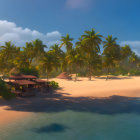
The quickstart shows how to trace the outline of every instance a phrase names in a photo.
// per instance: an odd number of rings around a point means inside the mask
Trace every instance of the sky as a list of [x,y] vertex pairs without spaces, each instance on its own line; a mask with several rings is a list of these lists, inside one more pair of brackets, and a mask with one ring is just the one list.
[[55,43],[60,43],[60,38],[68,33],[69,33],[71,37],[75,39],[74,42],[76,42],[79,37],[83,34],[85,30],[90,30],[93,28],[105,37],[109,35],[113,35],[113,37],[117,37],[119,45],[129,44],[133,50],[138,54],[140,54],[140,20],[140,1],[138,0],[0,0],[0,38],[1,44],[6,41],[11,41],[19,46],[24,46],[25,42],[33,40],[37,38],[41,39],[46,44],[49,46]]

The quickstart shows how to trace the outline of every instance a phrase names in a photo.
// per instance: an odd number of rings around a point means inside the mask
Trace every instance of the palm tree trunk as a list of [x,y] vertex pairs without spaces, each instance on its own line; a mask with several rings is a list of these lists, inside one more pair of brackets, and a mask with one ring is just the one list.
[[91,68],[89,63],[89,79],[91,82]]
[[109,72],[109,68],[107,68],[107,75],[106,80],[108,80],[109,76],[108,78]]
[[78,66],[76,70],[75,83],[77,81],[78,73]]

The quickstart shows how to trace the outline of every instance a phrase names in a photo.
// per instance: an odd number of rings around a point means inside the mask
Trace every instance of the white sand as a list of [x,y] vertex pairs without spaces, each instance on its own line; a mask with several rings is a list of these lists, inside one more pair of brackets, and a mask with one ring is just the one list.
[[124,96],[133,97],[140,97],[140,77],[130,77],[130,79],[127,77],[122,77],[119,79],[110,79],[106,81],[107,80],[103,79],[92,78],[92,81],[89,81],[88,78],[78,78],[79,81],[74,82],[74,81],[65,80],[61,79],[50,79],[57,81],[62,89],[60,90],[57,91],[61,93],[66,93],[65,96],[69,96],[78,97],[78,96],[87,97],[91,96],[94,97],[108,97],[114,95]]

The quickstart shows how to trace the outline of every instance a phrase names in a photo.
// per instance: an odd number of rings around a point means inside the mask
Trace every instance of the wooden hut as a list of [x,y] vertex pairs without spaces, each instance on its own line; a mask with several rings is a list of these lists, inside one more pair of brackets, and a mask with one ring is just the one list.
[[25,95],[30,95],[30,93],[35,93],[39,91],[42,91],[40,90],[45,88],[45,91],[49,91],[49,86],[50,85],[46,84],[46,81],[39,79],[38,80],[36,76],[29,75],[17,74],[18,75],[13,75],[9,77],[9,82],[6,83],[15,89],[14,92],[14,93],[18,95],[22,95],[23,96],[26,92],[27,94]]
[[18,95],[22,95],[23,97],[24,93],[28,92],[29,95],[31,95],[31,91],[36,87],[36,83],[32,81],[24,80],[15,80],[17,81],[12,81],[10,82],[11,84],[15,89],[14,93],[16,93]]

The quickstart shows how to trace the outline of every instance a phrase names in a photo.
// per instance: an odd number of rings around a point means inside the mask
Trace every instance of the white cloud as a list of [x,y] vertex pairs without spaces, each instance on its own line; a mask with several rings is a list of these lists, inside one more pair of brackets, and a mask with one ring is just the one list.
[[67,0],[66,2],[66,6],[69,8],[74,8],[72,9],[81,8],[86,8],[90,6],[92,1],[93,0]]
[[140,41],[123,41],[119,44],[122,46],[128,44],[126,45],[130,45],[131,49],[138,55],[140,56]]
[[37,38],[42,40],[44,44],[51,45],[55,43],[59,43],[59,41],[61,37],[61,36],[60,32],[56,31],[51,32],[44,34],[38,31],[34,30],[32,30],[28,28],[23,29],[22,27],[18,27],[14,22],[10,22],[5,20],[0,20],[0,44],[2,44],[7,41],[11,41],[16,44],[16,45],[21,46],[25,45],[25,42],[27,42],[37,39]]

